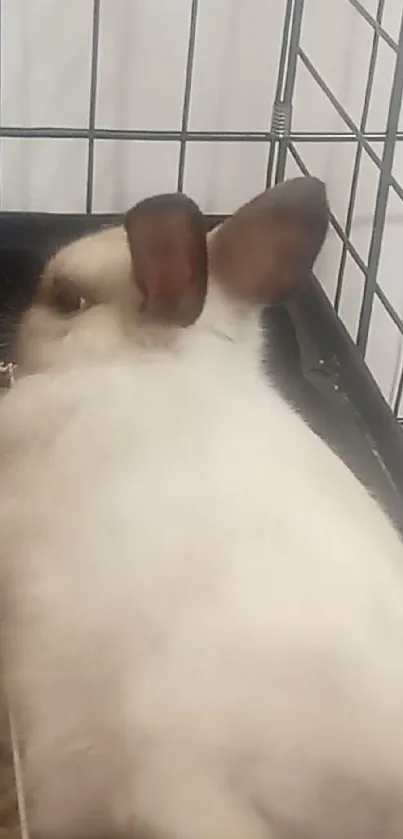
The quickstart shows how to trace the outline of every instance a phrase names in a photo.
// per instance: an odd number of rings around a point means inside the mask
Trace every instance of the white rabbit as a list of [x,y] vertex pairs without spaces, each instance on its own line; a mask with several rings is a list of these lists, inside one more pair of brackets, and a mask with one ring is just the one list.
[[125,227],[104,231],[62,249],[47,265],[34,305],[24,320],[20,338],[20,379],[2,403],[0,414],[0,522],[3,664],[19,732],[31,835],[43,839],[103,839],[114,836],[179,839],[403,839],[403,546],[386,516],[348,470],[309,429],[265,379],[260,364],[259,305],[285,297],[311,268],[325,238],[328,216],[325,188],[318,180],[303,178],[277,186],[242,209],[210,236],[207,302],[206,246],[200,212],[186,197],[160,196],[138,204],[125,218]]

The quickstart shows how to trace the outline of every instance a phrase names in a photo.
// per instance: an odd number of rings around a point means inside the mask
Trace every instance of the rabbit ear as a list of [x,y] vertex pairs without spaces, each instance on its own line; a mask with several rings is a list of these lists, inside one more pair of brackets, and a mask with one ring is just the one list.
[[233,294],[255,303],[272,304],[283,302],[290,297],[301,279],[309,273],[322,246],[327,232],[329,213],[325,185],[313,177],[301,177],[281,183],[263,193],[244,206],[212,233],[209,242],[209,263],[212,274]]
[[182,194],[156,195],[142,201],[126,213],[124,222],[132,259],[134,279],[144,297],[143,312],[151,320],[183,327],[191,325],[199,316],[203,308],[207,286],[207,250],[204,217],[196,204]]

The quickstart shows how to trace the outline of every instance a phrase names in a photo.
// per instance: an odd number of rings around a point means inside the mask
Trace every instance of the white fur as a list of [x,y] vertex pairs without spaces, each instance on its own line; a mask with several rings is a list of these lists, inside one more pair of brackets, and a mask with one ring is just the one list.
[[[55,327],[53,364],[47,351],[45,370],[23,378],[4,400],[0,417],[1,465],[0,525],[5,662],[23,743],[31,825],[41,837],[56,839],[141,832],[162,839],[397,839],[403,836],[403,547],[389,522],[361,485],[268,384],[260,370],[258,315],[225,298],[212,280],[205,312],[195,327],[149,347],[141,331],[124,328],[124,310],[115,304],[84,316],[86,353],[78,324],[59,355],[60,329]],[[82,253],[77,264],[87,279],[91,273]],[[103,277],[97,258],[91,270]]]

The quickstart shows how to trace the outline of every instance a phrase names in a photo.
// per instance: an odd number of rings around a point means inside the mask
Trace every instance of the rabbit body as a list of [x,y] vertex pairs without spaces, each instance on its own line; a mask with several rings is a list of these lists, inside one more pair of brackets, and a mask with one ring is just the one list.
[[87,330],[100,328],[110,357],[81,363],[81,346],[51,368],[22,378],[3,401],[0,418],[1,462],[0,533],[4,627],[3,656],[20,735],[32,834],[42,837],[149,836],[168,839],[402,839],[403,828],[403,548],[388,519],[354,477],[267,382],[260,367],[258,312],[245,312],[211,281],[206,307],[197,324],[154,347],[116,330],[116,313],[100,312],[87,322]]

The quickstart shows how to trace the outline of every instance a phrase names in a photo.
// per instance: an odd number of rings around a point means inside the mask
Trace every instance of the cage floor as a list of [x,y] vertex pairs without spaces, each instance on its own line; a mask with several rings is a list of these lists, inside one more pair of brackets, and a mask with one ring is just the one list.
[[284,394],[297,408],[315,432],[321,436],[377,498],[387,510],[403,534],[403,499],[402,490],[393,479],[383,459],[372,429],[368,426],[362,413],[359,393],[355,400],[344,385],[343,368],[337,355],[328,344],[324,346],[305,308],[306,301],[302,299],[288,310],[284,309],[266,311],[267,335],[267,365],[270,373]]
[[[397,425],[332,311],[314,281],[309,281],[306,292],[288,308],[268,310],[265,316],[267,371],[287,398],[294,404],[314,430],[329,444],[378,498],[403,532],[403,434]],[[18,216],[1,219],[0,224],[0,360],[12,360],[16,327],[31,298],[44,261],[57,246],[111,219]],[[0,838],[15,839],[20,835],[12,763],[12,757],[5,705],[0,700]]]

